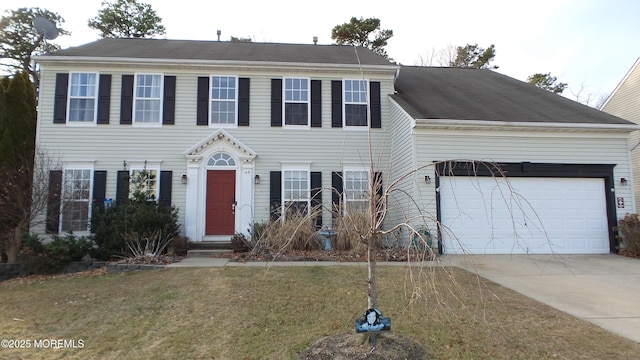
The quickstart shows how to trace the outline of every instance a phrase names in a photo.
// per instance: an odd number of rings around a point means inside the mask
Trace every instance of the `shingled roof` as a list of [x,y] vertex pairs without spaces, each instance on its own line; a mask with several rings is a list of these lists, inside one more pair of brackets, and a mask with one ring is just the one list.
[[417,67],[403,66],[395,83],[396,94],[392,95],[393,99],[415,119],[478,120],[482,121],[544,123],[579,124],[632,125],[629,121],[619,118],[526,83],[490,70],[457,68]]
[[58,51],[44,57],[62,57],[117,58],[142,59],[232,61],[286,63],[335,64],[357,65],[360,61],[361,65],[383,65],[396,66],[382,56],[366,48],[343,45],[325,45],[240,42],[177,40],[155,39],[102,39],[91,43]]

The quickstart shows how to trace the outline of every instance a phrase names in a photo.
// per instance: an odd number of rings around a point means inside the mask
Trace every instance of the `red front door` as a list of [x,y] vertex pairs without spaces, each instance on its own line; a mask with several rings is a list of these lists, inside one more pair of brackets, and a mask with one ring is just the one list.
[[205,235],[233,235],[235,231],[235,187],[236,179],[235,170],[207,170],[206,216],[206,222]]

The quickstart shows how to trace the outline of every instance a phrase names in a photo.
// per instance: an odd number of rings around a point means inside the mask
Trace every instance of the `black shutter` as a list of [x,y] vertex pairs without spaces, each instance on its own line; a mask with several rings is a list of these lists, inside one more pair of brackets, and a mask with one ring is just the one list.
[[67,98],[69,75],[68,73],[57,73],[56,76],[55,92],[54,97],[54,114],[53,123],[60,124],[66,123],[67,105]]
[[162,125],[175,125],[175,106],[176,84],[176,76],[164,76],[163,114]]
[[129,171],[125,170],[121,170],[117,172],[116,195],[116,205],[123,204],[129,197]]
[[249,126],[249,112],[250,90],[250,78],[239,78],[238,101],[238,126]]
[[202,125],[207,126],[209,122],[209,77],[198,77],[197,88],[197,125]]
[[282,79],[272,79],[271,82],[271,126],[276,127],[282,126]]
[[322,84],[321,80],[311,80],[311,127],[322,127]]
[[332,122],[332,127],[342,127],[342,121],[343,117],[342,110],[342,80],[333,80],[331,83],[331,100]]
[[101,74],[99,77],[98,102],[97,113],[97,124],[109,124],[110,110],[111,81],[112,77],[110,74]]
[[169,207],[171,206],[172,186],[172,171],[160,171],[159,195],[159,204],[163,206]]
[[370,82],[370,98],[371,128],[381,128],[381,93],[380,82]]
[[311,206],[312,210],[318,212],[318,216],[315,217],[315,224],[316,230],[321,229],[322,225],[322,181],[321,172],[311,172]]
[[341,172],[332,172],[332,216],[334,219],[341,214],[341,208],[343,189],[343,178]]
[[99,170],[101,171],[94,171],[94,175],[93,182],[94,180],[93,189],[93,209],[92,216],[94,216],[98,213],[104,211],[104,202],[106,195],[106,189],[107,171]]
[[132,124],[133,113],[133,109],[134,75],[122,75],[121,99],[120,120],[120,124]]
[[281,177],[282,175],[280,171],[271,171],[270,174],[270,217],[272,221],[279,219],[281,212]]
[[51,170],[49,173],[48,200],[47,206],[46,233],[51,234],[57,234],[59,229],[61,196],[62,182],[62,178],[63,174],[62,170]]

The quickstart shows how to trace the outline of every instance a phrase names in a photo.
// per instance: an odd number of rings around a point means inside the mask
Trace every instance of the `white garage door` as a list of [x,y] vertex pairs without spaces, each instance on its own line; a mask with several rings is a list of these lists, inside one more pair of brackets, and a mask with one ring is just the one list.
[[502,178],[462,176],[440,177],[441,221],[445,228],[442,233],[445,253],[494,254],[521,254],[525,253],[544,254],[556,253],[563,254],[582,254],[609,253],[609,238],[604,187],[604,180],[599,178],[510,178],[506,181]]

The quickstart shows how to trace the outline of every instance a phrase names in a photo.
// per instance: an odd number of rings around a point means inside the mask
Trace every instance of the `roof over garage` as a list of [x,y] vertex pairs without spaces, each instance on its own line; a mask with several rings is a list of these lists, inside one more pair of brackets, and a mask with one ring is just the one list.
[[633,125],[631,122],[611,115],[526,83],[490,70],[480,69],[403,66],[395,83],[396,94],[391,96],[413,119],[434,119],[508,122],[580,124]]

